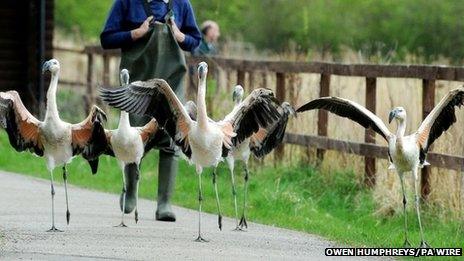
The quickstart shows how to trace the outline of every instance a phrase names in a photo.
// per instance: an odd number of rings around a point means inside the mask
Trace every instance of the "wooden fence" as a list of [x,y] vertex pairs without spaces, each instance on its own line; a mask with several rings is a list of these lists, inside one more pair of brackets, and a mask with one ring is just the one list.
[[[286,100],[286,74],[303,73],[320,74],[319,97],[329,96],[331,75],[365,77],[366,87],[365,95],[366,107],[373,112],[376,113],[376,104],[377,78],[405,78],[422,79],[422,114],[424,118],[434,108],[435,92],[435,80],[464,81],[464,67],[416,65],[385,65],[363,64],[349,64],[314,62],[260,61],[243,60],[220,57],[187,57],[188,64],[195,65],[202,60],[206,60],[214,68],[220,67],[228,72],[235,71],[237,76],[236,83],[244,85],[246,74],[254,75],[258,72],[275,73],[276,79],[276,97],[281,101]],[[365,184],[372,187],[375,183],[376,158],[387,159],[387,147],[375,144],[375,132],[371,130],[365,130],[365,143],[334,139],[327,137],[328,129],[328,112],[320,110],[318,114],[317,135],[303,135],[291,133],[286,133],[285,143],[316,148],[318,160],[323,160],[325,151],[332,150],[364,156],[365,172]],[[55,48],[56,51],[77,53],[88,56],[87,82],[73,82],[62,80],[62,83],[86,87],[89,105],[96,101],[95,85],[92,81],[95,56],[103,57],[103,74],[101,84],[109,84],[109,70],[110,58],[120,56],[119,51],[106,51],[96,46],[89,46],[82,50]],[[460,155],[451,155],[430,152],[427,159],[433,166],[461,171],[464,164],[464,157]],[[422,170],[421,189],[422,196],[425,200],[430,192],[429,176],[431,171],[429,167],[425,167]],[[276,159],[282,158],[283,146],[275,150]],[[190,85],[190,89],[195,87]]]

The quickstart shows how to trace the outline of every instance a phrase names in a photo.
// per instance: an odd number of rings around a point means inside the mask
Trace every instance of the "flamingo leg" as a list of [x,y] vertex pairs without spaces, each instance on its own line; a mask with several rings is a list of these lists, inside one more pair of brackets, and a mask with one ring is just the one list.
[[[138,192],[140,178],[139,173],[138,171],[137,176],[138,174],[137,178],[136,193],[136,198],[135,209],[134,213],[135,223],[138,223],[138,195],[139,197]],[[138,170],[140,169],[140,165],[138,164],[137,168]]]
[[66,206],[67,210],[66,213],[66,217],[67,223],[69,226],[70,218],[69,204],[68,200],[67,185],[67,175],[66,164],[64,164],[63,167],[63,177],[65,190]]
[[52,227],[46,232],[63,232],[63,231],[58,229],[55,227],[54,210],[54,201],[55,191],[53,181],[53,170],[50,171],[51,190],[52,208]]
[[136,206],[134,213],[134,218],[136,223],[138,223],[139,218],[138,217],[138,211]]
[[116,227],[127,227],[124,222],[125,207],[126,189],[125,175],[124,170],[124,165],[122,165],[122,186],[123,184],[122,193],[122,201],[121,218],[121,222],[120,224],[115,226]]
[[244,192],[243,211],[243,212],[239,225],[242,230],[245,228],[248,228],[245,212],[246,212],[247,191],[249,177],[248,164],[246,161],[244,165],[245,172],[244,181],[245,179]]
[[234,160],[232,157],[228,157],[227,159],[229,167],[231,178],[232,188],[232,192],[234,200],[235,217],[236,223],[236,228],[233,230],[237,231],[241,230],[239,226],[238,214],[237,199],[236,187],[235,183],[234,172]]
[[404,183],[404,177],[403,173],[399,173],[399,176],[401,184],[403,199],[403,206],[404,222],[404,226],[405,240],[403,244],[403,247],[411,247],[411,244],[408,239],[408,230],[407,219],[406,204],[407,204],[405,188]]
[[201,221],[202,203],[203,199],[202,192],[202,187],[201,176],[202,172],[201,167],[197,166],[197,172],[199,180],[198,181],[198,189],[199,187],[198,194],[199,207],[198,212],[199,217],[198,228],[198,236],[195,241],[198,242],[208,242],[208,240],[204,239],[201,234]]
[[218,225],[220,230],[222,230],[222,216],[220,204],[218,192],[217,183],[217,176],[216,171],[217,173],[217,167],[214,167],[213,172],[213,183],[215,192],[216,202],[218,214]]
[[420,248],[430,248],[430,245],[425,241],[424,236],[421,220],[420,211],[420,200],[419,196],[420,192],[419,190],[419,186],[418,169],[416,168],[414,168],[413,173],[414,178],[415,198],[415,204],[416,212],[418,220],[420,231],[420,235],[421,239]]

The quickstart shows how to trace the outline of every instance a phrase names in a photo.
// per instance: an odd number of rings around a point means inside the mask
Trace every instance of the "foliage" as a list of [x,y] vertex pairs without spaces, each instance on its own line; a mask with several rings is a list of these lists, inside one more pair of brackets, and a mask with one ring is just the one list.
[[[247,215],[251,221],[314,233],[347,245],[397,247],[403,243],[403,215],[387,216],[374,216],[376,205],[372,199],[371,191],[364,188],[351,171],[323,173],[310,166],[302,164],[295,166],[281,166],[276,168],[256,166],[252,168],[249,186],[249,201]],[[68,166],[70,183],[83,187],[115,193],[121,193],[121,173],[114,158],[102,157],[97,175],[92,176],[86,162],[79,157]],[[460,247],[464,241],[463,226],[456,220],[436,216],[432,210],[426,209],[423,213],[423,219],[427,239],[433,247]],[[10,146],[3,130],[0,134],[0,169],[22,173],[48,179],[44,161],[28,153],[17,153]],[[174,202],[180,206],[197,209],[197,178],[193,167],[182,160],[180,164],[180,170],[177,178]],[[141,197],[151,199],[155,197],[157,176],[156,172],[157,152],[151,152],[145,158],[142,164],[141,181],[139,190]],[[231,218],[234,214],[230,176],[225,164],[221,164],[218,170],[218,181],[221,203],[224,213]],[[206,170],[203,175],[204,189],[204,208],[207,212],[216,213],[216,208],[210,170]],[[413,244],[419,245],[419,230],[414,213],[412,210],[409,214],[410,225],[409,230]],[[242,167],[236,166],[236,179],[240,212],[243,193],[243,174]],[[152,215],[154,209],[139,209],[141,215]],[[79,195],[71,195],[70,201],[76,200]],[[114,205],[119,202],[115,195]],[[60,177],[58,169],[54,176]],[[253,225],[248,231],[253,234]],[[115,216],[120,214],[115,212]]]
[[[255,1],[235,0],[231,1],[211,0],[190,0],[196,12],[198,24],[207,19],[217,20],[220,25],[224,38],[241,39],[253,43],[258,49],[268,49],[279,52],[286,51],[293,42],[301,52],[317,51],[323,54],[328,52],[338,54],[343,46],[362,52],[366,56],[382,54],[397,61],[405,59],[406,55],[411,54],[430,60],[443,56],[450,58],[456,63],[464,59],[464,21],[462,17],[464,6],[460,0],[415,0],[411,1],[393,0],[355,0],[351,1],[339,0],[267,0]],[[99,34],[111,5],[111,0],[90,1],[61,0],[56,2],[56,17],[58,27],[71,31],[76,28],[89,38],[95,40]]]
[[86,37],[93,40],[97,39],[104,25],[105,20],[111,6],[112,0],[101,0],[97,1],[89,0],[60,0],[55,2],[55,17],[58,28],[64,29],[67,33],[81,33]]

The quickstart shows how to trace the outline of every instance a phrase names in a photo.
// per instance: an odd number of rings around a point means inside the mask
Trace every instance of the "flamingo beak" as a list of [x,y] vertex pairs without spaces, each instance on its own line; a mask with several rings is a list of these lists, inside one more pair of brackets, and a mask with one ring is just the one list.
[[240,95],[237,90],[234,90],[232,97],[232,99],[234,102],[237,101],[240,97]]
[[291,115],[296,118],[297,118],[297,114],[295,108],[294,110],[293,106],[290,106],[289,109],[290,115]]
[[391,123],[394,118],[395,118],[397,114],[397,110],[396,109],[392,110],[389,114],[389,123]]
[[47,61],[43,64],[42,69],[42,73],[44,73],[50,69],[51,63],[50,61]]
[[198,66],[198,73],[200,78],[203,78],[205,74],[206,76],[207,70],[208,67],[206,62],[200,62]]

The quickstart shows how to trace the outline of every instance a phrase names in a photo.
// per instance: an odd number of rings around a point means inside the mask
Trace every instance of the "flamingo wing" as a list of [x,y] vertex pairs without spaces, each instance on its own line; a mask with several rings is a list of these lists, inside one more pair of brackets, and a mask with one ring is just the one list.
[[254,90],[251,94],[246,97],[241,103],[234,107],[233,111],[226,116],[219,124],[221,124],[226,135],[232,135],[230,138],[233,145],[239,144],[248,138],[252,136],[253,133],[258,132],[260,128],[266,128],[279,119],[280,115],[278,110],[279,106],[278,102],[274,96],[273,92],[268,89],[260,88]]
[[98,157],[108,151],[108,140],[102,123],[106,121],[106,114],[98,106],[93,106],[90,113],[86,119],[80,123],[71,125],[73,155],[81,154],[89,163],[93,174],[97,173],[98,165]]
[[6,92],[0,92],[0,121],[1,125],[6,131],[8,135],[10,143],[17,151],[23,151],[28,150],[39,156],[43,156],[44,152],[44,149],[40,133],[40,128],[41,122],[30,113],[23,104],[19,94],[15,91],[8,91]]
[[[418,138],[418,142],[420,145],[423,154],[426,154],[429,148],[437,138],[438,138],[453,125],[456,121],[455,108],[464,105],[464,88],[462,87],[451,91],[444,97],[442,99],[427,116],[424,120],[419,127],[417,132]],[[421,156],[425,158],[425,155]],[[421,158],[421,162],[423,161]]]
[[193,122],[186,110],[167,82],[161,79],[153,79],[146,81],[137,81],[123,87],[115,88],[107,88],[101,89],[101,98],[111,106],[131,113],[150,116],[157,120],[159,128],[164,130],[175,142],[186,156],[190,158],[191,152],[188,135]]
[[384,122],[378,117],[370,111],[361,105],[353,101],[337,97],[323,97],[311,101],[298,108],[296,112],[300,112],[317,109],[321,109],[326,110],[342,117],[348,118],[356,122],[361,125],[365,128],[370,128],[382,136],[388,142],[389,138],[392,134],[388,129]]
[[274,149],[280,144],[282,143],[285,133],[290,114],[290,111],[284,110],[281,106],[279,109],[280,114],[280,118],[266,129],[261,128],[251,136],[250,149],[256,157],[263,157],[269,153]]

